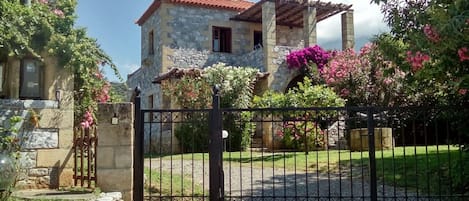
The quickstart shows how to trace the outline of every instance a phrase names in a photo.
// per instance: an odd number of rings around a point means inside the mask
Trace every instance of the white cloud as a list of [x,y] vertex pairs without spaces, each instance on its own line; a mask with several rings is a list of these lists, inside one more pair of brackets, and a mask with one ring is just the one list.
[[[328,0],[334,3],[353,4],[352,8],[354,11],[354,26],[355,36],[356,40],[360,40],[366,38],[370,38],[375,35],[379,33],[384,32],[388,30],[387,26],[383,20],[383,15],[381,14],[379,6],[375,4],[370,4],[370,2],[365,0]],[[318,23],[317,29],[318,37],[318,43],[323,44],[340,43],[341,39],[341,15],[339,14],[324,20]],[[340,47],[340,44],[337,46]]]

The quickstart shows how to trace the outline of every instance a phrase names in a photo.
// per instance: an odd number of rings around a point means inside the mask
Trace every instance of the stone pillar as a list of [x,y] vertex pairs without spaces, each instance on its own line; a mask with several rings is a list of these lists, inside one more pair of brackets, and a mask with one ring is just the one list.
[[342,31],[342,49],[344,50],[349,48],[353,48],[355,44],[354,35],[354,31],[353,14],[353,10],[349,10],[341,15]]
[[133,108],[131,103],[116,103],[112,104],[99,104],[98,109],[97,118],[99,123],[98,132],[97,163],[97,186],[103,191],[121,192],[125,201],[129,201],[132,200],[133,195],[133,154],[134,144],[133,140],[134,134],[133,123],[134,115]]
[[[262,26],[263,42],[264,60],[264,64],[266,71],[273,75],[277,70],[278,66],[273,63],[275,56],[274,48],[276,45],[276,18],[275,1],[267,1],[262,4]],[[274,76],[269,76],[266,84],[269,86],[271,85]]]
[[316,9],[317,8],[308,6],[303,12],[303,27],[304,43],[304,47],[308,47],[317,44],[317,39],[316,26],[317,22],[316,15]]

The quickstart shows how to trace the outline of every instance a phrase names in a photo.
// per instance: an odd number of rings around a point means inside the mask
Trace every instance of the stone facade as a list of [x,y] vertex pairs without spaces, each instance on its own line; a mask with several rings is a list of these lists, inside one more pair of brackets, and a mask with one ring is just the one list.
[[[73,173],[72,169],[73,165],[72,149],[73,141],[73,123],[74,119],[73,112],[73,77],[70,71],[59,66],[54,57],[43,56],[44,60],[41,62],[42,74],[42,85],[39,99],[34,100],[28,99],[24,100],[20,100],[21,74],[20,76],[21,61],[11,57],[6,62],[7,73],[4,77],[7,81],[3,88],[0,100],[0,125],[6,125],[11,116],[20,116],[23,120],[17,124],[18,134],[21,140],[22,151],[19,163],[21,168],[16,187],[21,189],[28,188],[53,188],[61,186],[71,186],[73,183]],[[40,118],[38,125],[30,121],[31,117],[35,112]],[[60,93],[60,101],[56,100],[56,93]]]
[[[300,72],[288,70],[285,63],[285,56],[292,50],[316,44],[316,10],[313,6],[303,11],[303,27],[277,25],[276,1],[262,1],[262,22],[251,22],[230,20],[239,13],[232,10],[214,7],[208,7],[163,1],[151,5],[157,8],[151,13],[144,12],[145,20],[138,20],[142,33],[142,68],[128,76],[128,86],[133,88],[140,85],[142,92],[142,108],[156,108],[161,109],[174,108],[175,106],[170,97],[166,97],[161,91],[160,85],[150,83],[154,77],[166,72],[172,67],[185,68],[203,68],[221,62],[234,66],[246,66],[258,68],[263,72],[269,72],[270,76],[264,81],[259,82],[256,87],[256,93],[261,93],[269,88],[278,91],[285,91],[290,81],[297,76]],[[212,27],[231,28],[231,53],[225,53],[212,51]],[[348,10],[346,20],[342,20],[348,47],[353,43],[353,12]],[[145,142],[155,144],[160,139],[159,135],[168,134],[162,138],[169,138],[173,132],[169,130],[162,131],[158,128],[152,127],[151,141],[149,134],[145,134]],[[262,47],[254,48],[254,32],[262,32]],[[153,41],[154,53],[150,54],[151,41]],[[148,38],[153,30],[153,39]],[[278,14],[281,18],[283,14]]]

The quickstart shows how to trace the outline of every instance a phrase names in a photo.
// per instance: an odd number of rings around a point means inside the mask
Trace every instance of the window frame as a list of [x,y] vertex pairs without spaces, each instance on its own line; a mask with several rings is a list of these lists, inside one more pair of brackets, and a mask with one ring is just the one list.
[[[232,53],[232,31],[231,27],[212,26],[212,52],[228,53]],[[218,38],[219,41],[217,46],[215,43]],[[216,48],[218,45],[218,51]]]
[[[263,40],[262,31],[258,31],[257,30],[253,31],[253,50],[255,50],[259,48],[258,44],[261,46],[259,47],[263,47]],[[260,33],[260,43],[256,44],[256,35],[259,35]]]
[[[44,81],[44,67],[41,62],[38,61],[34,59],[22,59],[20,63],[20,78],[19,97],[21,99],[28,99],[39,100],[43,99]],[[23,94],[23,87],[25,83],[25,74],[24,76],[26,62],[30,61],[29,62],[34,62],[36,68],[38,69],[39,78],[38,79],[38,96],[25,96],[25,94]]]
[[154,38],[154,30],[151,30],[148,34],[148,54],[150,55],[154,55],[155,51]]

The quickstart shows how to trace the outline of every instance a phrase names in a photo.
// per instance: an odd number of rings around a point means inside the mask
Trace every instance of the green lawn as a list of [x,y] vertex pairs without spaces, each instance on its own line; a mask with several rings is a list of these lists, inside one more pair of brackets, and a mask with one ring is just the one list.
[[[154,196],[202,196],[204,192],[202,186],[192,181],[190,177],[186,177],[176,174],[172,174],[168,172],[160,172],[156,170],[151,170],[151,175],[149,169],[145,167],[144,173],[145,171],[146,179],[152,182],[146,182],[145,187],[146,194],[149,195],[150,193]],[[204,193],[208,196],[208,191]]]
[[[375,153],[377,170],[377,176],[381,183],[403,187],[413,191],[426,192],[430,192],[433,194],[452,194],[465,193],[469,192],[469,153],[465,152],[460,152],[458,147],[444,145],[446,146],[421,146],[397,147],[392,150],[376,151]],[[369,159],[367,151],[363,152],[351,152],[347,150],[340,151],[336,150],[328,151],[312,151],[307,155],[303,152],[223,152],[223,160],[230,165],[230,163],[235,166],[240,164],[248,166],[270,168],[283,168],[291,170],[314,172],[349,173],[352,168],[352,175],[361,175],[361,168],[365,169],[365,177],[368,177],[368,165]],[[207,153],[191,153],[160,157],[166,160],[172,159],[175,160],[210,160]]]

